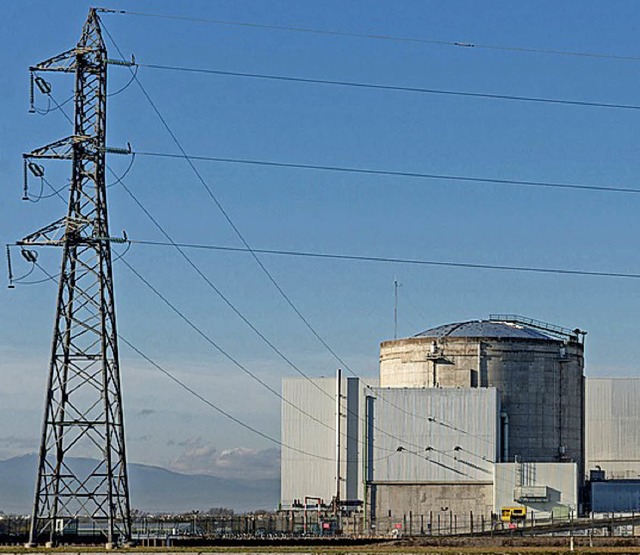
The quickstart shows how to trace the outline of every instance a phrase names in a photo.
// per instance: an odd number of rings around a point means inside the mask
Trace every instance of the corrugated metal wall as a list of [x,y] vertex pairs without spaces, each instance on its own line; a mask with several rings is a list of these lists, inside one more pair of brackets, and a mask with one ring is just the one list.
[[[336,378],[318,378],[310,381],[302,378],[287,378],[282,381],[282,395],[290,403],[282,402],[281,439],[284,444],[296,448],[304,453],[283,447],[281,458],[281,502],[284,508],[290,507],[294,500],[304,501],[305,496],[321,497],[328,504],[336,494]],[[364,416],[364,396],[362,392],[363,383],[357,378],[342,378],[341,421],[341,497],[342,501],[363,499],[361,454],[363,442]],[[319,422],[299,411],[294,407],[300,407]]]
[[587,472],[599,465],[606,473],[606,478],[636,478],[640,473],[640,379],[588,378],[586,382],[586,446]]
[[[335,464],[336,444],[335,431],[323,426],[299,411],[289,404],[282,403],[282,442],[310,454],[306,455],[283,447],[281,458],[281,501],[284,507],[290,506],[295,498],[303,500],[305,495],[320,497],[329,503],[335,493]],[[322,378],[312,380],[322,391],[315,387],[306,379],[285,379],[282,383],[282,391],[283,397],[330,427],[335,428],[336,405],[335,400],[336,382],[335,378]]]
[[594,512],[636,512],[640,511],[640,480],[614,480],[603,482],[593,482],[591,485],[591,510]]
[[497,459],[499,440],[499,419],[500,407],[498,391],[494,388],[460,389],[447,388],[411,389],[388,388],[371,390],[375,397],[373,413],[373,458],[368,464],[374,482],[486,482],[492,479],[492,462]]

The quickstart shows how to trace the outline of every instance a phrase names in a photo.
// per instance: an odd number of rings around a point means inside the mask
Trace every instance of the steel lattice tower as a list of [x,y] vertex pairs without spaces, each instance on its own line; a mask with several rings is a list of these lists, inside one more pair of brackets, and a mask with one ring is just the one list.
[[76,47],[30,68],[33,73],[47,71],[75,73],[75,110],[73,135],[24,155],[25,169],[42,168],[34,160],[49,159],[71,160],[72,170],[67,216],[19,241],[21,246],[50,245],[61,246],[63,251],[42,432],[30,538],[30,544],[46,541],[55,544],[65,527],[83,517],[91,519],[94,527],[105,534],[108,548],[131,539],[130,509],[112,272],[112,261],[108,225],[105,177],[107,74],[107,51],[102,37],[100,21],[95,9],[91,9]]

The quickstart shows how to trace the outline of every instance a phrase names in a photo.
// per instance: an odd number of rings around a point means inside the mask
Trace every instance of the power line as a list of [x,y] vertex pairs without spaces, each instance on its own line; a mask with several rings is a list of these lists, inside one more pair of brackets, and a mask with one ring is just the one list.
[[[499,178],[417,172],[329,165],[311,164],[240,158],[221,157],[189,154],[189,160],[272,167],[335,172],[368,175],[452,181],[533,187],[604,192],[639,194],[640,189],[624,187],[612,187],[574,183],[567,183],[530,180],[505,179]],[[136,151],[136,155],[150,157],[174,159],[183,159],[184,155],[173,153]]]
[[[377,392],[378,396],[380,400],[390,405],[406,414],[410,415],[411,416],[424,418],[424,415],[418,415],[407,410],[395,404],[388,400],[383,396],[381,392]],[[360,377],[352,370],[339,358],[337,354],[333,353],[333,351],[331,351],[334,355],[353,376]],[[387,432],[376,427],[374,428],[378,430],[383,434],[393,438],[403,443],[407,443],[400,439],[402,438],[397,438],[397,437],[387,433]],[[439,425],[446,426],[446,424],[442,422],[441,422],[437,419],[430,418],[429,421],[435,423]],[[120,178],[121,182],[126,191],[130,194],[135,201],[139,203],[132,194],[131,192],[124,184]],[[165,236],[171,241],[171,245],[178,246],[174,244],[172,239],[165,234]],[[301,374],[311,381],[312,384],[316,385],[315,384],[309,377],[304,374]],[[147,215],[151,217],[149,213],[144,209],[142,205],[139,206],[147,213]],[[250,246],[249,248],[247,244],[248,248],[244,249],[245,251],[250,252],[251,252]],[[457,430],[464,434],[468,433],[463,430]],[[371,386],[365,382],[364,383],[364,379],[363,382],[366,386],[370,388]],[[62,113],[68,118],[68,117],[64,111],[65,110],[61,110]],[[416,447],[422,447],[416,444],[410,444]],[[171,155],[171,157],[179,157],[181,156],[175,155]],[[203,183],[208,190],[208,188],[205,182],[203,180]],[[109,168],[109,169],[114,175],[115,177],[115,173]],[[137,78],[134,79],[142,86],[139,82]],[[199,173],[197,175],[199,176],[202,181],[202,178]],[[300,316],[304,319],[304,318],[300,312],[299,315]],[[330,347],[329,346],[325,344],[326,347],[330,349]],[[187,256],[183,253],[180,253],[184,256]],[[284,291],[281,290],[281,293],[284,294]],[[152,155],[152,153],[148,153],[146,154]],[[159,226],[160,225],[155,222],[154,223]],[[326,394],[327,393],[322,390],[321,391]],[[122,56],[122,52],[120,52],[121,57]],[[163,233],[165,232],[160,228]],[[317,338],[321,339],[318,335]],[[274,282],[274,285],[278,286]],[[161,117],[159,113],[157,114]],[[291,307],[295,310],[293,306]],[[192,167],[194,166],[191,163]],[[149,99],[150,101],[150,96]],[[186,157],[186,152],[185,155]],[[194,169],[195,171],[195,166]],[[153,217],[152,220],[153,222]],[[254,256],[255,258],[255,253]]]
[[[209,195],[221,211],[238,236],[245,245],[246,249],[251,252],[251,248],[231,219],[189,157],[174,133],[133,70],[129,67],[133,79],[138,85],[162,123],[200,181],[207,191]],[[265,267],[255,253],[252,253],[253,257],[282,296],[310,330],[321,342],[343,365],[347,370],[355,376],[358,376],[338,356],[315,330],[293,303]],[[103,27],[120,56],[124,58],[124,56],[106,27]],[[380,398],[401,411],[413,416],[419,416],[410,412],[405,409],[387,401],[379,394]],[[374,427],[386,435],[395,439],[402,440],[384,431]],[[431,417],[429,421],[442,425],[446,425]],[[246,322],[255,332],[259,331],[247,321]],[[309,377],[302,373],[313,385],[316,385]],[[419,448],[422,446],[415,444],[411,444]],[[171,237],[166,237],[172,242]],[[229,305],[236,311],[235,307]],[[261,335],[262,339],[267,339]],[[290,362],[285,357],[285,361]],[[271,345],[267,340],[267,344]],[[201,275],[203,274],[198,270]]]
[[[252,250],[248,242],[198,170],[186,152],[181,143],[156,105],[132,68],[127,66],[134,80],[180,151],[211,199],[215,204],[240,240],[271,283],[294,312],[312,334],[351,375],[359,377],[317,331],[279,284],[260,259]],[[198,273],[218,294],[239,317],[273,350],[286,362],[313,385],[326,395],[325,391],[320,388],[303,372],[298,368],[245,317],[238,310],[213,284],[187,256],[180,248],[176,247],[181,254]],[[122,186],[150,218],[170,242],[174,243],[168,234],[141,204],[126,186],[121,182]],[[103,29],[122,58],[124,58],[124,54],[120,49],[107,28],[103,24]],[[390,402],[388,403],[408,414],[415,415]],[[399,439],[382,430],[378,430],[386,435],[395,439]],[[384,400],[382,394],[378,394],[380,398]],[[440,423],[434,418],[433,422]],[[358,419],[363,420],[358,414]],[[422,446],[412,444],[417,447]]]
[[[551,268],[528,266],[517,266],[462,262],[442,261],[419,259],[358,255],[304,251],[253,248],[252,251],[258,254],[277,255],[304,258],[329,259],[349,261],[432,266],[524,272],[582,276],[617,278],[640,279],[640,273],[631,273],[589,270],[579,270],[563,268]],[[167,243],[159,241],[143,240],[127,240],[132,244],[159,246],[177,246],[185,248],[232,252],[248,253],[247,248],[195,243]]]
[[[335,432],[335,429],[310,414],[287,399],[234,358],[223,349],[197,326],[166,297],[125,260],[122,260],[124,264],[157,296],[189,326],[231,362],[277,397],[284,403],[289,405],[303,414],[331,430]],[[171,239],[167,233],[132,193],[122,181],[122,185],[135,202],[160,230],[171,242],[166,244],[175,247],[204,280],[241,319],[270,348],[284,361],[314,387],[329,399],[334,400],[333,396],[328,393],[296,365],[259,330],[242,314],[202,272],[180,248]],[[400,438],[374,426],[377,431],[395,440],[404,441]],[[348,413],[356,416],[360,421],[364,420],[351,409],[347,408]],[[432,422],[440,424],[435,418]],[[410,444],[419,447],[420,445]],[[363,442],[358,440],[359,444]]]
[[[129,67],[135,81],[156,114],[185,159],[210,198],[217,207],[227,222],[265,275],[281,296],[316,339],[332,354],[335,359],[354,375],[356,375],[315,329],[293,302],[259,258],[252,250],[250,245],[231,217],[198,170],[164,117],[157,107],[133,70]],[[237,314],[276,351],[280,352],[260,332],[229,303],[228,303]],[[108,30],[104,27],[105,31],[121,57],[125,57]],[[284,357],[285,361],[292,365],[290,361]],[[163,232],[168,239],[173,240]],[[298,372],[305,376],[298,368]],[[196,267],[190,262],[192,266]]]
[[[132,273],[190,327],[208,343],[212,346],[229,361],[278,398],[282,402],[290,406],[317,423],[330,430],[335,432],[335,428],[321,420],[287,399],[263,380],[232,356],[225,350],[180,310],[164,295],[143,276],[130,264],[125,260],[122,261]],[[325,391],[318,387],[321,391]]]
[[[159,116],[167,128],[167,129],[172,135],[172,136],[180,148],[182,149],[182,148],[177,140],[173,134],[170,129],[166,124],[166,122],[159,112],[157,112]],[[151,100],[150,98],[142,86],[139,82],[134,73],[133,75],[133,79],[137,81],[140,85],[145,94],[149,100],[150,102]],[[174,310],[177,310],[174,305],[173,305],[165,298],[164,298],[160,295],[162,299],[170,305]],[[153,289],[155,293],[159,294],[159,292],[152,287],[149,283],[149,282],[141,278],[149,286]],[[380,431],[386,435],[387,435],[396,439],[400,439],[401,438],[395,438],[395,436],[391,436],[391,435],[387,433],[382,430],[378,430]],[[126,265],[140,277],[142,276],[136,272],[135,272],[129,264],[125,262]],[[189,323],[188,319],[181,313],[178,311],[177,311],[179,315],[180,315]],[[315,420],[318,420],[314,418],[314,417],[303,411],[302,411],[304,414],[310,417]],[[302,410],[300,408],[296,406],[289,402],[290,404],[299,410]],[[278,395],[281,399],[284,402],[288,402],[285,399]],[[213,341],[212,344],[218,348],[216,344]],[[249,246],[247,244],[247,250],[251,251],[250,250]],[[197,171],[193,165],[192,166],[193,168],[196,172],[197,174]],[[185,152],[184,155],[187,159],[189,159],[188,158]],[[418,445],[412,444],[418,447],[421,447]],[[430,421],[434,421],[436,420],[430,419]],[[155,110],[155,105],[152,104],[154,108]],[[203,182],[203,183],[206,187],[206,183]],[[443,423],[437,422],[438,423],[444,425]],[[274,285],[276,285],[277,287],[277,285],[274,281]],[[197,330],[198,332],[197,328],[193,328]],[[332,353],[336,356],[338,356],[334,354],[336,353]],[[307,379],[309,379],[306,375]],[[282,293],[284,294],[283,290]],[[302,316],[301,314],[298,315]],[[319,336],[316,337],[320,338]],[[200,332],[201,334],[203,333],[201,332]],[[326,345],[327,347],[329,346],[327,345]],[[394,404],[393,406],[395,406]],[[404,412],[406,412],[405,410]],[[324,424],[323,422],[322,424]],[[378,429],[377,427],[376,429]],[[403,440],[399,440],[401,441]],[[330,458],[329,460],[331,460]],[[107,32],[108,34],[108,31]],[[64,114],[64,111],[63,112]],[[66,117],[66,114],[65,115]],[[184,153],[184,150],[183,151]]]
[[[118,339],[122,341],[151,365],[180,387],[198,399],[224,416],[242,427],[263,438],[280,446],[310,457],[324,460],[333,461],[333,457],[327,457],[311,453],[289,445],[248,424],[227,411],[218,406],[164,368],[152,359],[120,334],[118,333]],[[34,266],[39,268],[47,277],[43,281],[51,282],[55,283],[56,278],[41,265],[35,262]],[[123,260],[130,270],[144,281],[149,287],[154,288],[143,279],[127,262]]]
[[[252,251],[250,246],[204,179],[188,155],[170,126],[157,107],[133,70],[128,66],[133,78],[165,128],[207,192],[237,235],[263,271],[281,295],[311,332],[332,355],[354,376],[359,377],[339,356],[320,335],[287,295],[256,254]],[[299,373],[309,380],[312,385],[317,386],[314,382],[287,359],[249,321],[244,318],[234,306],[222,296],[232,309],[276,352]],[[416,417],[425,417],[411,412],[385,399],[381,392],[378,392],[378,396],[381,400],[408,415]],[[124,55],[107,29],[103,27],[120,56],[124,59]],[[195,265],[194,269],[217,291],[215,287],[202,273]],[[388,436],[398,440],[402,440],[374,426],[375,429]],[[446,425],[433,417],[428,421],[441,425]],[[160,226],[162,233],[173,243],[173,241]],[[182,255],[187,258],[192,266],[194,265],[178,247]],[[122,182],[123,186],[131,196],[135,198]],[[409,444],[420,449],[422,446],[415,444]],[[367,387],[372,387],[363,381]],[[458,430],[464,433],[468,433],[463,430]],[[317,388],[325,394],[324,390]]]
[[[273,350],[286,362],[320,391],[332,398],[289,359],[255,327],[207,277],[199,268],[174,242],[167,232],[124,183],[124,178],[133,164],[133,158],[126,172],[113,184],[120,184],[138,206],[166,238],[170,242],[193,268],[233,311]],[[202,337],[231,362],[277,397],[284,403],[289,405],[328,429],[335,431],[331,426],[320,420],[288,400],[229,354],[191,321],[147,280],[125,260],[122,261],[129,269],[133,273],[185,322]],[[70,118],[61,107],[61,111],[68,120]],[[113,175],[117,177],[111,168],[108,168]],[[59,104],[54,100],[57,106]]]
[[308,456],[324,460],[333,460],[333,458],[310,453],[295,447],[288,445],[258,429],[246,423],[218,406],[206,398],[184,382],[180,380],[145,354],[130,342],[119,334],[118,337],[122,341],[146,361],[172,381],[192,395],[230,420],[242,427],[261,437],[282,447],[299,453]]
[[596,52],[563,50],[559,49],[522,47],[503,45],[487,44],[469,41],[457,41],[392,35],[388,34],[346,32],[326,29],[321,29],[306,27],[286,26],[237,21],[162,14],[122,10],[112,10],[104,8],[101,10],[107,13],[121,14],[200,23],[289,32],[376,40],[427,45],[447,46],[468,49],[480,49],[513,52],[588,58],[628,61],[640,61],[640,56],[611,54]]
[[442,89],[379,84],[362,82],[309,78],[270,74],[218,70],[214,69],[154,64],[141,64],[137,66],[153,69],[246,78],[285,82],[291,82],[318,85],[336,86],[353,88],[424,94],[504,100],[585,107],[633,110],[640,110],[640,105],[563,99],[492,93],[487,93]]
[[[205,274],[200,269],[190,258],[173,240],[166,230],[146,208],[127,186],[121,177],[118,182],[142,211],[165,237],[169,243],[177,250],[188,263],[198,274],[248,327],[283,360],[292,368],[323,394],[331,399],[334,398],[325,391],[297,366],[259,330],[239,310]],[[172,309],[197,332],[222,353],[226,354],[221,348],[192,323],[165,297],[128,264],[124,261],[126,265]],[[284,402],[292,406],[306,415],[315,420],[315,418],[286,399],[247,369],[240,365],[239,367],[260,383]],[[352,375],[357,376],[338,356],[331,349],[331,352],[349,371]],[[382,430],[375,428],[383,434],[400,441],[402,440]],[[255,254],[254,257],[270,278],[271,276]],[[285,298],[289,299],[272,277],[274,284]],[[196,168],[192,166],[197,173],[205,187],[210,190]],[[310,324],[305,320],[303,315],[294,308],[302,319],[310,328]],[[242,236],[240,235],[248,250],[250,253],[250,248]],[[104,26],[103,28],[113,42],[113,39]],[[166,126],[166,122],[159,112],[157,113],[162,119]],[[137,77],[133,79],[142,87]],[[235,364],[239,364],[235,359],[229,358]],[[65,117],[69,118],[65,111],[61,110]],[[175,137],[168,126],[167,127],[173,138]],[[115,173],[108,167],[109,171],[115,176]],[[354,414],[352,410],[347,409],[349,413]],[[357,414],[358,420],[363,420]],[[413,446],[420,447],[419,445],[412,444]],[[323,343],[329,349],[328,344]],[[319,335],[316,336],[322,341]],[[294,305],[290,301],[292,308]],[[118,49],[121,56],[122,52]],[[155,108],[155,104],[151,105]],[[219,205],[222,211],[222,206]]]

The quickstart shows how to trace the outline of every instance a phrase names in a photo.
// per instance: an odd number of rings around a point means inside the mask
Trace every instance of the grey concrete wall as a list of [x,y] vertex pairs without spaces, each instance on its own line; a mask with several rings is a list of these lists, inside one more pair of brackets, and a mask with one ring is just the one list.
[[378,523],[387,522],[390,514],[392,521],[398,521],[405,516],[434,515],[442,514],[447,520],[450,513],[461,519],[468,516],[472,512],[476,518],[483,516],[489,520],[493,506],[493,495],[491,482],[484,483],[412,484],[388,484],[382,483],[374,484],[370,489],[370,503],[374,502],[373,508],[375,519]]
[[[500,391],[502,408],[509,416],[509,460],[513,460],[516,455],[526,461],[556,462],[562,460],[572,460],[578,462],[581,477],[584,463],[584,432],[583,345],[576,343],[565,343],[554,340],[503,338],[416,337],[381,343],[380,355],[381,387],[495,387]],[[434,340],[437,344],[438,357],[431,353]]]

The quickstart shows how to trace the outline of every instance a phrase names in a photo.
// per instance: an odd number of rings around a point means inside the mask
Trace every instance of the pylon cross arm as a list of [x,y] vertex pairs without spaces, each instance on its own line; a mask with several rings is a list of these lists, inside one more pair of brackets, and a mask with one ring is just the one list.
[[86,143],[92,144],[92,138],[87,136],[77,135],[73,135],[48,144],[23,155],[23,159],[55,159],[70,160],[73,158],[74,146]]
[[77,236],[88,226],[92,224],[91,220],[66,216],[42,228],[20,240],[16,244],[20,246],[60,246],[64,244],[64,239],[71,235]]
[[31,72],[44,71],[73,72],[76,70],[76,66],[78,53],[78,48],[76,47],[43,61],[36,65],[29,68]]

